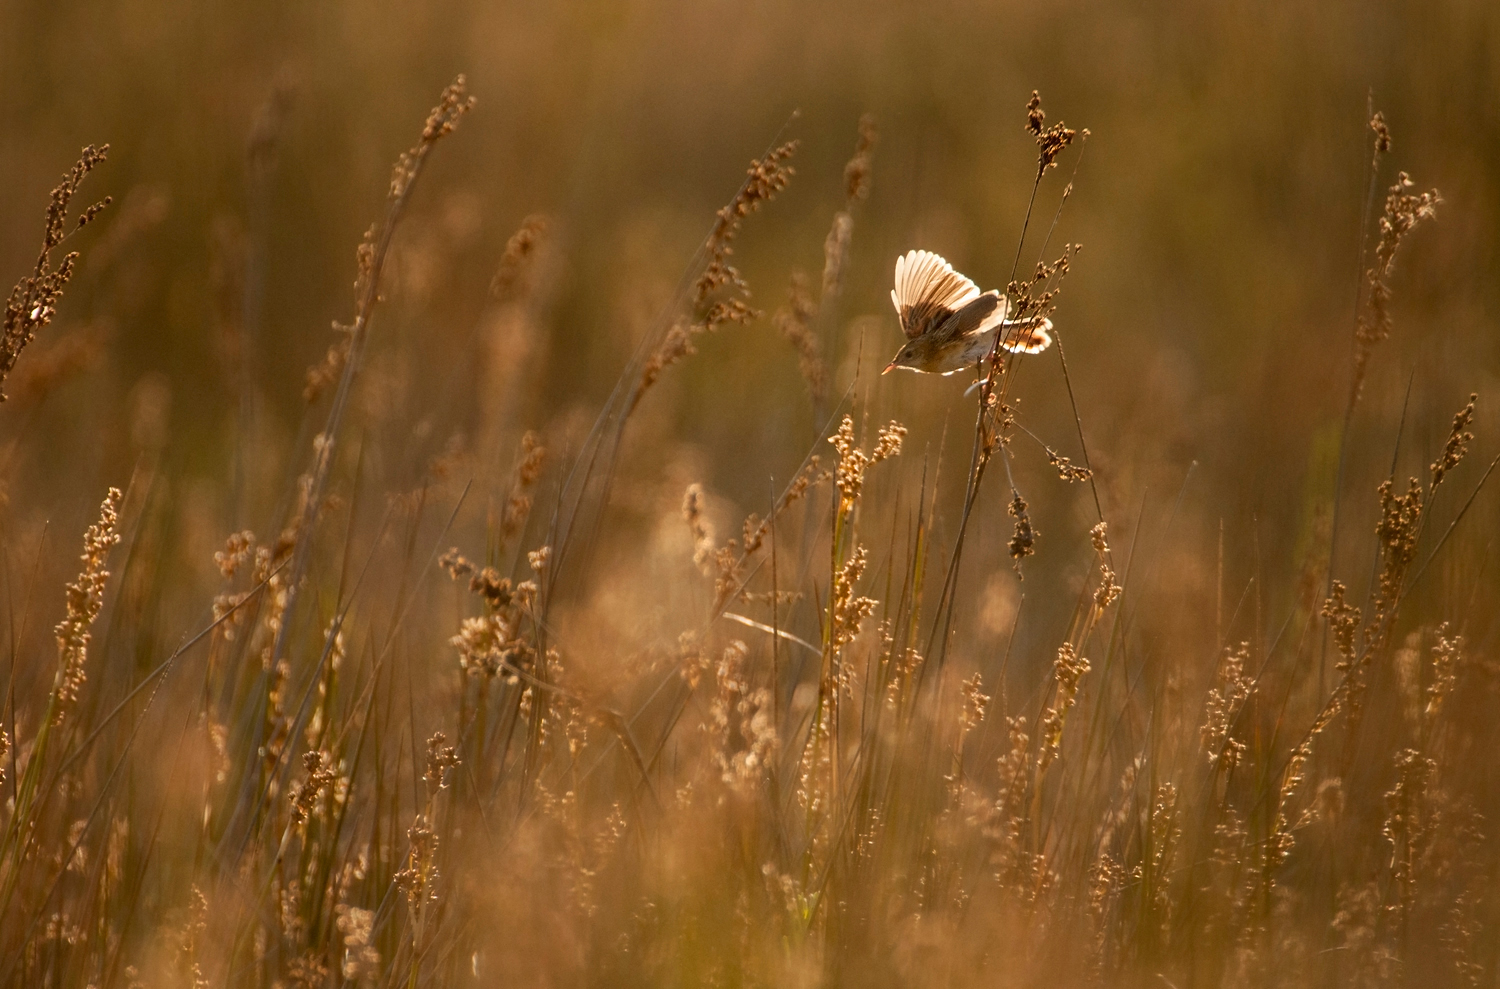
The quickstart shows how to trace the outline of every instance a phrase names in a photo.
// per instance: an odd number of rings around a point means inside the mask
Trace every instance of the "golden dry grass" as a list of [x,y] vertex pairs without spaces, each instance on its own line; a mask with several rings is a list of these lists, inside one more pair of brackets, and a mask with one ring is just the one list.
[[[90,222],[76,257],[51,266],[80,180],[115,166],[88,148],[45,214],[43,255],[10,296],[1,370],[9,376],[0,536],[7,660],[0,740],[0,983],[21,986],[663,985],[812,986],[1479,986],[1500,978],[1495,608],[1494,373],[1479,317],[1454,315],[1485,292],[1444,269],[1459,193],[1424,192],[1405,175],[1401,128],[1374,114],[1341,187],[1353,205],[1329,252],[1360,242],[1359,263],[1289,271],[1275,256],[1275,227],[1211,294],[1161,267],[1132,278],[1090,275],[1119,228],[1074,223],[1096,177],[1083,153],[1102,138],[1049,121],[1030,85],[1016,87],[992,121],[1035,146],[965,138],[953,152],[1004,183],[1005,231],[977,251],[1024,317],[1052,318],[1057,346],[1035,357],[997,350],[975,375],[879,377],[898,332],[884,299],[895,249],[970,241],[951,209],[894,222],[891,204],[926,182],[909,117],[774,122],[746,172],[721,171],[718,212],[687,195],[659,215],[631,215],[621,191],[656,181],[580,153],[611,184],[555,211],[512,203],[517,230],[499,233],[453,170],[493,97],[457,77],[384,182],[368,163],[337,180],[387,197],[356,247],[352,298],[327,335],[290,342],[275,239],[298,108],[284,79],[257,113],[236,182],[245,199],[176,284],[198,286],[218,356],[179,378],[132,367],[145,351],[128,334],[167,193],[141,184]],[[1153,338],[1137,321],[1212,305],[1223,324],[1195,365],[1189,340]],[[1152,236],[1208,250],[1200,199],[1155,200]],[[1236,305],[1280,280],[1286,292],[1250,315]],[[1253,353],[1225,339],[1257,324],[1269,342]]]

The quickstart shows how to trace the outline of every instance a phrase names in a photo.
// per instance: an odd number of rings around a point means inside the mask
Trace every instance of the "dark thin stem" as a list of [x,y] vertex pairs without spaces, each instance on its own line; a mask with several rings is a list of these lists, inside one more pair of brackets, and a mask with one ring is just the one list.
[[[1330,527],[1327,572],[1325,578],[1324,598],[1331,595],[1338,533],[1341,515],[1342,493],[1347,465],[1349,433],[1353,414],[1358,399],[1360,382],[1353,368],[1360,312],[1364,298],[1365,271],[1369,228],[1378,178],[1381,153],[1377,142],[1371,161],[1361,215],[1350,344],[1351,366],[1351,380],[1340,432],[1338,465],[1335,479],[1334,500]],[[1320,687],[1324,681],[1327,641],[1326,635],[1320,647],[1319,662]],[[1373,119],[1373,92],[1367,98],[1367,120]]]
[[297,537],[281,626],[275,641],[270,662],[271,668],[284,654],[291,631],[300,588],[308,566],[313,534],[321,507],[336,448],[335,444],[367,341],[369,324],[379,295],[381,279],[398,224],[430,154],[440,137],[431,138],[425,135],[406,161],[407,172],[391,199],[377,239],[355,312],[355,322],[349,329],[349,344],[339,382],[322,435],[328,445],[315,455],[312,481]]
[[1054,327],[1053,334],[1074,419],[1085,468],[1089,471],[1089,483],[1098,516],[1101,522],[1105,520],[1095,478],[1095,473],[1090,461],[1080,415],[1067,365],[1061,336]]
[[1490,475],[1500,463],[1500,456],[1497,456],[1490,464],[1473,491],[1434,548],[1412,579],[1403,595],[1408,594],[1420,579],[1468,511],[1483,488]]
[[1035,177],[1030,195],[1026,212],[1023,221],[1023,225],[1011,271],[1009,280],[1013,281],[1017,272],[1020,258],[1034,205],[1045,169],[1040,167]]

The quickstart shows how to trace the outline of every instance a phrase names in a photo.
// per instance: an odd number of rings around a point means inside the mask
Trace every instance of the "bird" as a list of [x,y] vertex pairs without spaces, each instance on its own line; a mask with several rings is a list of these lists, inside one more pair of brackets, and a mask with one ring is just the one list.
[[892,300],[907,340],[882,374],[898,368],[946,376],[975,365],[991,353],[997,333],[1004,332],[999,345],[1012,353],[1036,354],[1051,345],[1052,322],[1044,317],[1008,320],[1009,300],[995,289],[981,293],[973,281],[955,270],[943,257],[925,250],[911,250],[896,260]]

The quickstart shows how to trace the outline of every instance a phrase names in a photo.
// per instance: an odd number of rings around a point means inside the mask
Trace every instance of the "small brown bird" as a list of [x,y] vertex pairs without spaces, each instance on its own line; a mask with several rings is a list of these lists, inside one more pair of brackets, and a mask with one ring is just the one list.
[[948,375],[975,365],[990,353],[997,333],[1004,332],[1000,346],[1011,352],[1035,354],[1051,345],[1051,321],[1040,316],[1016,321],[1005,319],[1010,305],[1005,296],[993,290],[981,294],[974,282],[954,270],[946,260],[932,252],[912,250],[897,259],[892,298],[907,340],[883,373],[898,368]]

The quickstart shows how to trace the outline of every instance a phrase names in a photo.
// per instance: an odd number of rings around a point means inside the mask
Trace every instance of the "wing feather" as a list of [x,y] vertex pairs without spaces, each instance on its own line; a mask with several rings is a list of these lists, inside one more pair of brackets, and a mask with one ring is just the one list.
[[967,336],[981,334],[1004,323],[1008,303],[998,292],[990,291],[974,297],[931,330],[936,342],[941,343]]
[[951,314],[979,297],[980,293],[973,281],[954,270],[946,260],[933,252],[913,250],[897,258],[892,299],[902,323],[903,332],[911,339],[944,322]]

